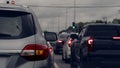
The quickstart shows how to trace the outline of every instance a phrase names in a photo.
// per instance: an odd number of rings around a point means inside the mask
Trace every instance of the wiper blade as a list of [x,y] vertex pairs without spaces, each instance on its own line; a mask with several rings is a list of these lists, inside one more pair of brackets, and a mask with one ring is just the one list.
[[0,33],[0,37],[5,37],[12,36],[10,34]]

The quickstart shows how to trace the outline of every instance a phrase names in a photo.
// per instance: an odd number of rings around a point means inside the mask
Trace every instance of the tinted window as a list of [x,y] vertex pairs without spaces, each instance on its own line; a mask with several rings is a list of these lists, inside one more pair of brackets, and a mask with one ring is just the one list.
[[32,16],[30,13],[13,11],[14,12],[10,11],[0,11],[0,38],[21,38],[30,36],[34,34],[35,32],[34,23],[33,25]]
[[89,36],[107,36],[111,37],[114,36],[118,36],[119,35],[118,30],[116,26],[90,26],[89,28],[88,26],[87,33],[84,35]]
[[74,34],[72,34],[71,33],[70,38],[74,39],[78,39],[78,35]]
[[69,36],[66,34],[62,34],[58,36],[60,37],[58,38],[63,39],[65,39]]

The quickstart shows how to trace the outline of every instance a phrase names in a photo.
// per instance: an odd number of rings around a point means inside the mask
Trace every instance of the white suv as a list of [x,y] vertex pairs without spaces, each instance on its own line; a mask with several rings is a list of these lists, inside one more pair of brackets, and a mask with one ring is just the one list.
[[0,62],[0,68],[53,68],[53,60],[51,51],[52,51],[50,46],[47,43],[47,41],[56,41],[57,39],[57,37],[55,33],[47,32],[45,34],[45,38],[43,37],[41,29],[39,25],[39,23],[36,16],[34,14],[29,8],[16,5],[2,4],[1,3],[0,10]]

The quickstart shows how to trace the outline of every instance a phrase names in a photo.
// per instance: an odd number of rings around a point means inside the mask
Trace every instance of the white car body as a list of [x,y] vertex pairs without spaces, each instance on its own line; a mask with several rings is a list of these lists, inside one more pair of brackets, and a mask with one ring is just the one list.
[[[4,5],[2,6],[0,6],[0,18],[4,18],[0,20],[0,25],[3,25],[1,26],[0,27],[0,62],[1,60],[0,64],[0,68],[53,68],[53,53],[48,52],[50,53],[46,59],[42,60],[37,60],[33,61],[27,60],[28,59],[22,57],[21,54],[23,50],[23,48],[30,44],[38,45],[37,44],[47,47],[50,47],[50,44],[48,44],[44,37],[43,37],[41,28],[36,16],[35,15],[29,8],[21,6],[15,5],[2,4]],[[16,21],[15,22],[14,20],[17,20],[13,18],[15,18],[19,17],[20,15],[20,20],[22,19],[22,24],[21,25],[21,20],[20,22],[19,20],[20,24]],[[18,33],[20,32],[19,36],[20,35],[21,35],[20,37],[16,36],[14,37],[12,36],[14,35],[18,35],[14,32],[10,32],[10,30],[11,28],[11,31],[15,31],[16,29],[16,33]],[[26,22],[27,21],[25,20],[29,18],[22,18],[24,16],[29,16],[31,17],[29,21],[29,23],[28,21]],[[3,31],[2,29],[5,27],[2,28],[2,26],[6,26],[7,28],[6,27]],[[30,33],[30,30],[28,30],[26,29],[31,29],[31,30],[34,33]],[[16,24],[11,24],[14,23],[10,21],[13,21],[14,21]],[[32,25],[28,28],[26,27],[29,25]],[[8,35],[12,33],[14,34],[12,35]],[[27,25],[22,25],[26,23]],[[6,23],[1,23],[4,22]],[[30,24],[27,24],[27,22],[28,23]],[[7,34],[2,34],[5,33]],[[13,20],[11,20],[12,18]],[[22,34],[23,32],[23,36]],[[24,19],[24,22],[23,20]],[[9,24],[6,24],[7,23]],[[12,26],[14,27],[11,27]]]

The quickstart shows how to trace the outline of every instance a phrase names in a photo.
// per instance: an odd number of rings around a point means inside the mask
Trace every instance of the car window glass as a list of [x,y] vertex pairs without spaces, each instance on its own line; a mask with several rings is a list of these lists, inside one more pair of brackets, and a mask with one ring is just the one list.
[[68,35],[67,34],[63,34],[58,37],[62,39],[67,38]]
[[84,30],[83,28],[81,32],[80,33],[81,38],[84,34],[86,29],[84,27]]
[[23,38],[24,36],[24,38],[32,35],[36,33],[36,30],[32,16],[32,14],[31,13],[23,12],[13,11],[9,11],[9,14],[8,11],[0,11],[0,38],[5,39],[7,39],[10,38],[8,39],[12,38],[10,39],[17,38]]
[[86,36],[90,35],[91,36],[109,36],[107,37],[117,36],[118,34],[116,27],[117,26],[93,26],[89,27],[87,31]]
[[4,34],[8,34],[12,36],[18,36],[21,32],[22,28],[21,23],[21,17],[0,17],[0,33]]
[[70,37],[70,38],[74,39],[77,39],[79,37],[75,34],[71,34]]

